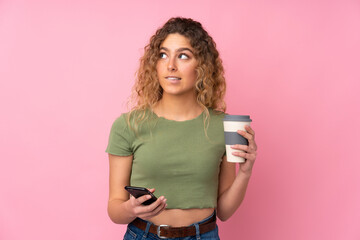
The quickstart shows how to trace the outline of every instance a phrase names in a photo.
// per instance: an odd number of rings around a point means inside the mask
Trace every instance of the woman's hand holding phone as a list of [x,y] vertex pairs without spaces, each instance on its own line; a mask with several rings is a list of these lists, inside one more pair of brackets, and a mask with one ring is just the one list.
[[[127,206],[129,210],[133,215],[133,216],[138,217],[145,220],[148,220],[162,212],[166,207],[167,206],[165,197],[163,196],[160,197],[154,202],[149,205],[143,205],[143,203],[152,198],[149,194],[148,194],[136,198],[130,194],[130,198],[127,202]],[[155,189],[149,189],[150,192],[153,193],[155,192]]]

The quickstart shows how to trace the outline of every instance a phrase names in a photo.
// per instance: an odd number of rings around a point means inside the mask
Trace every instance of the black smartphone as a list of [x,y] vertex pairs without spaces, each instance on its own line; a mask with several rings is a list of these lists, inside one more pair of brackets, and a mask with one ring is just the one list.
[[151,197],[150,199],[142,203],[144,205],[149,205],[156,201],[158,199],[147,189],[142,187],[126,186],[125,185],[125,190],[129,192],[130,194],[136,198],[140,197],[144,195],[150,195]]

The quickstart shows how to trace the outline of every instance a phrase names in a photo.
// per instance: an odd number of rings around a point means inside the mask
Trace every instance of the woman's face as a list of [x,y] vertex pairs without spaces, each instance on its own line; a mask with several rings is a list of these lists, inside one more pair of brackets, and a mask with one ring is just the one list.
[[167,94],[181,96],[185,96],[196,95],[195,86],[197,78],[196,68],[198,63],[194,55],[194,49],[191,47],[189,39],[177,33],[173,34],[169,34],[165,40],[162,43],[160,47],[160,57],[157,63],[156,67],[158,79],[163,91],[163,96]]

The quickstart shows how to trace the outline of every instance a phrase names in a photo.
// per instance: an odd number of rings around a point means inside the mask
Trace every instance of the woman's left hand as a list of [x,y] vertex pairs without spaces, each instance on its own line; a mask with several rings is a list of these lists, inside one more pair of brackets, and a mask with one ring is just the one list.
[[239,169],[239,173],[240,171],[245,174],[250,175],[251,175],[252,170],[257,154],[257,146],[255,140],[255,133],[253,129],[249,126],[245,125],[245,131],[238,130],[237,132],[249,141],[249,145],[243,145],[237,144],[232,146],[233,149],[239,150],[243,150],[245,152],[233,152],[233,155],[245,158],[246,159],[244,163],[240,163]]

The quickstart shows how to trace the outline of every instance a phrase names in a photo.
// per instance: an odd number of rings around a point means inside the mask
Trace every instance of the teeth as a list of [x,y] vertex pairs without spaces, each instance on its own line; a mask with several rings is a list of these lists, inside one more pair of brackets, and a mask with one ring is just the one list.
[[172,80],[180,80],[182,78],[170,77],[166,77],[167,79]]

